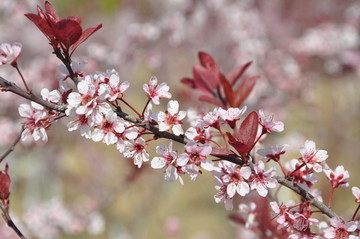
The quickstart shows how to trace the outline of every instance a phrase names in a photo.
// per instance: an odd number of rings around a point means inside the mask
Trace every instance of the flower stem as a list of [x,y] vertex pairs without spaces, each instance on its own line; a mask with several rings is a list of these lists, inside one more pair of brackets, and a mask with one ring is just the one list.
[[26,82],[17,64],[14,66],[21,78],[28,94],[31,94],[31,91]]
[[138,113],[138,111],[129,104],[123,99],[119,99],[132,110],[140,117],[142,117],[142,115]]
[[331,205],[332,200],[335,188],[333,187],[332,187],[328,201],[328,207],[332,206]]
[[354,221],[356,216],[356,215],[360,209],[360,204],[359,204],[353,215],[351,220]]

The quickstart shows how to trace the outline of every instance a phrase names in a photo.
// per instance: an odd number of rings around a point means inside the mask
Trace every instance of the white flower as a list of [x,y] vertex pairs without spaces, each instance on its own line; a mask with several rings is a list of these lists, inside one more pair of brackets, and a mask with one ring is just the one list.
[[47,142],[48,138],[45,129],[51,125],[51,123],[47,120],[48,115],[43,106],[40,105],[34,102],[31,102],[31,105],[27,104],[21,104],[19,107],[19,115],[26,118],[26,121],[22,124],[24,124],[24,130],[22,133],[21,137],[22,141],[24,141],[30,136],[32,136],[35,141],[37,141],[41,139],[42,141]]
[[349,179],[349,174],[347,170],[346,171],[342,165],[336,167],[335,171],[333,171],[330,169],[323,170],[331,183],[333,188],[342,187],[347,187],[349,186],[349,182],[348,184],[347,179]]
[[181,119],[182,120],[186,116],[186,112],[184,111],[179,111],[179,103],[175,100],[173,100],[168,102],[167,107],[167,111],[165,112],[158,112],[156,116],[156,121],[158,122],[159,126],[159,131],[166,131],[168,130],[176,135],[180,135],[184,133],[184,132],[181,125],[182,123]]
[[203,168],[208,171],[212,171],[213,169],[213,162],[205,158],[210,154],[213,148],[209,145],[198,145],[198,144],[194,142],[190,142],[185,145],[185,150],[186,152],[178,156],[177,161],[178,166],[182,166],[182,170],[190,175],[192,180],[196,179],[200,171],[200,167]]
[[130,84],[128,81],[125,81],[120,83],[120,79],[117,71],[113,69],[112,70],[108,70],[104,73],[99,73],[96,75],[97,79],[99,82],[99,88],[100,86],[99,92],[107,92],[109,93],[107,99],[108,100],[112,102],[123,97],[123,93],[129,88]]
[[337,217],[334,217],[330,219],[330,221],[331,227],[324,229],[324,237],[329,239],[333,239],[348,238],[349,235],[350,237],[350,233],[355,231],[357,228],[357,224],[354,222],[353,221],[345,223],[344,222],[341,218]]
[[159,144],[156,148],[156,152],[161,156],[157,157],[154,157],[151,162],[151,167],[155,169],[158,169],[166,167],[165,174],[165,180],[170,181],[174,181],[178,179],[179,179],[181,184],[183,185],[183,181],[181,177],[179,176],[178,172],[180,168],[176,163],[177,156],[177,152],[173,150],[172,141],[170,141],[168,146],[167,146],[163,144]]
[[310,140],[306,140],[304,145],[300,147],[300,154],[301,152],[303,162],[306,163],[307,168],[313,168],[315,172],[320,172],[324,169],[328,169],[328,167],[324,161],[328,158],[327,151],[323,150],[318,150],[317,151],[315,142]]
[[264,171],[265,167],[264,162],[260,161],[254,165],[254,169],[255,173],[253,175],[255,176],[252,182],[251,183],[251,190],[252,190],[256,189],[260,196],[265,197],[268,193],[268,189],[266,188],[275,188],[277,183],[276,179],[274,177],[276,173],[276,171],[273,167],[266,171]]
[[96,128],[92,134],[92,140],[96,142],[102,141],[108,145],[113,144],[115,144],[118,140],[117,134],[124,132],[125,128],[125,123],[123,119],[118,117],[115,112],[111,111],[109,111],[105,116],[101,124]]
[[8,43],[4,43],[0,44],[0,65],[6,64],[10,64],[14,66],[16,65],[16,61],[20,54],[21,54],[22,44],[17,42],[16,42],[12,45],[11,45]]
[[149,155],[146,150],[147,145],[146,141],[142,138],[141,137],[134,141],[134,140],[125,141],[125,149],[123,153],[123,156],[126,158],[133,158],[134,162],[134,164],[138,166],[139,169],[141,167],[143,162],[145,162],[149,161]]
[[151,99],[153,103],[157,105],[160,104],[159,99],[162,98],[171,98],[171,93],[168,92],[170,88],[165,82],[164,84],[164,82],[159,85],[157,83],[157,78],[155,77],[151,77],[149,84],[145,84],[143,85],[143,89],[147,94],[149,98],[150,99]]
[[271,115],[272,116],[265,115],[264,111],[263,110],[259,110],[260,123],[263,127],[263,131],[270,133],[275,131],[276,132],[280,132],[284,130],[284,123],[280,121],[273,121],[273,116]]
[[358,203],[360,203],[360,189],[357,187],[352,187],[352,192],[355,198],[355,202]]

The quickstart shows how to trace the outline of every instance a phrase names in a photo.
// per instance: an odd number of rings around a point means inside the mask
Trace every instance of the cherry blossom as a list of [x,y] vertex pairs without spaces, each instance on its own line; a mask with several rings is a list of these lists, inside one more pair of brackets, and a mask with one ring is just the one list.
[[233,200],[227,193],[227,186],[219,177],[215,176],[214,177],[215,189],[218,191],[214,197],[216,203],[221,203],[219,202],[224,201],[226,211],[227,210],[232,210],[233,208]]
[[325,173],[331,183],[333,188],[342,187],[348,187],[349,185],[348,181],[347,181],[349,178],[349,174],[347,170],[346,171],[342,165],[336,167],[335,171],[330,170],[324,170]]
[[84,115],[76,115],[74,111],[70,116],[74,119],[67,124],[68,130],[69,131],[81,130],[80,131],[81,136],[86,137],[84,138],[90,139],[91,137],[91,126],[95,125],[94,124],[91,119],[92,118],[88,118]]
[[275,176],[276,172],[275,168],[273,168],[273,167],[266,171],[263,170],[265,170],[265,166],[263,162],[259,161],[254,165],[254,169],[255,173],[254,172],[253,177],[250,188],[252,190],[256,189],[260,196],[264,197],[267,196],[268,192],[268,188],[275,188],[277,183],[276,179],[272,178]]
[[205,170],[212,171],[213,169],[213,162],[207,159],[206,159],[208,155],[210,155],[212,148],[211,146],[206,144],[202,145],[199,145],[195,142],[190,142],[185,145],[185,153],[182,154],[178,156],[177,161],[178,166],[182,166],[182,170],[190,175],[191,179],[195,180],[200,172],[200,168],[204,168]]
[[31,104],[21,104],[19,107],[19,115],[26,118],[26,121],[22,124],[24,124],[24,130],[22,133],[21,137],[22,141],[24,141],[30,136],[32,136],[35,141],[41,140],[45,142],[47,142],[48,138],[47,135],[46,130],[51,124],[48,120],[48,115],[43,106],[40,105],[34,102],[31,102]]
[[118,140],[116,133],[122,133],[125,129],[124,121],[123,119],[118,117],[115,112],[111,111],[109,111],[105,116],[102,122],[99,126],[96,127],[92,134],[92,140],[96,142],[102,141],[108,145],[113,144],[115,144]]
[[173,150],[173,145],[172,141],[170,141],[168,146],[167,146],[163,144],[159,144],[156,148],[156,152],[161,156],[157,157],[154,157],[151,162],[151,167],[155,169],[158,169],[166,167],[165,174],[165,180],[170,181],[175,181],[179,179],[181,184],[183,185],[184,184],[182,179],[179,175],[179,171],[181,171],[181,167],[179,167],[176,163],[177,156],[177,152]]
[[352,187],[352,192],[355,198],[355,202],[360,204],[360,188],[356,187]]
[[130,84],[128,81],[125,81],[120,83],[120,79],[118,73],[118,72],[113,69],[112,70],[108,70],[104,73],[98,73],[94,75],[94,77],[99,83],[100,88],[99,91],[100,93],[104,92],[108,92],[109,94],[107,98],[107,100],[111,102],[121,98],[123,97],[123,93],[129,88]]
[[68,96],[72,91],[72,89],[68,87],[65,81],[61,80],[59,82],[59,89],[57,89],[50,91],[46,88],[43,88],[41,91],[41,95],[43,99],[47,101],[52,103],[56,103],[67,104],[67,100]]
[[15,42],[15,43],[11,45],[8,43],[4,43],[0,44],[0,65],[7,64],[9,64],[13,66],[16,66],[17,64],[16,62],[21,53],[22,45],[21,43]]
[[233,128],[235,128],[235,124],[240,118],[240,116],[244,114],[247,108],[245,105],[244,107],[240,108],[229,108],[225,110],[226,109],[220,108],[219,107],[218,112],[221,118],[225,121]]
[[184,132],[181,125],[182,123],[181,119],[182,121],[186,115],[186,111],[179,111],[179,103],[175,100],[173,100],[168,102],[167,107],[167,111],[165,112],[158,112],[156,116],[155,115],[157,123],[158,121],[159,127],[159,131],[166,131],[168,130],[176,135],[180,135],[184,133]]
[[306,190],[307,190],[313,185],[318,182],[317,181],[317,175],[310,169],[306,167],[301,167],[301,163],[296,159],[291,160],[285,164],[285,168],[288,170],[288,174],[289,176],[290,174],[293,179],[293,181]]
[[103,101],[109,96],[109,93],[106,91],[99,92],[98,82],[94,79],[94,75],[87,75],[84,79],[79,82],[77,86],[79,92],[71,92],[69,95],[67,100],[68,104],[67,115],[69,115],[72,110],[75,110],[76,114],[83,115],[87,117],[92,117],[92,121],[97,124],[101,123],[103,118],[103,114],[105,114],[112,109],[111,108],[110,105]]
[[[330,219],[330,221],[331,227],[324,229],[324,237],[330,239],[344,239],[351,238],[350,236],[352,232],[354,232],[357,228],[357,224],[354,222],[349,222],[345,223],[342,219],[338,217],[335,217]],[[357,238],[353,236],[352,238]]]
[[257,224],[257,222],[255,221],[257,213],[256,210],[257,207],[255,203],[254,202],[250,202],[250,204],[242,204],[244,203],[239,204],[239,213],[242,217],[246,219],[245,226],[245,228],[251,228]]
[[205,129],[201,129],[200,127],[191,127],[186,130],[185,135],[188,139],[204,144],[209,142],[211,140],[212,136],[212,134],[209,128]]
[[328,169],[328,167],[325,161],[328,157],[327,152],[326,150],[318,150],[317,151],[315,142],[310,140],[306,140],[304,145],[300,147],[300,152],[302,156],[301,160],[305,163],[308,168],[313,168],[315,172],[320,172],[324,169]]
[[147,95],[152,102],[157,105],[161,103],[159,101],[160,99],[161,98],[171,98],[171,93],[168,92],[170,88],[165,82],[164,82],[160,84],[157,83],[157,78],[155,77],[151,77],[149,83],[150,84],[145,84],[143,85],[143,89],[147,94]]
[[263,110],[259,110],[260,122],[259,122],[263,127],[263,132],[265,133],[278,132],[282,132],[284,129],[284,123],[280,121],[273,121],[273,116],[271,116],[265,115],[265,114]]
[[140,137],[135,140],[133,140],[125,141],[125,148],[123,154],[124,158],[133,158],[134,162],[134,165],[137,165],[139,169],[141,167],[143,162],[145,162],[149,161],[149,155],[147,151],[146,152],[146,147],[148,146],[146,142],[143,138]]
[[116,147],[119,152],[122,153],[124,152],[126,147],[125,142],[129,140],[135,140],[139,135],[139,129],[136,127],[125,121],[123,121],[124,127],[125,125],[125,130],[122,132],[121,133],[115,132],[115,134],[118,139],[118,140],[116,143]]
[[265,148],[260,149],[256,151],[256,153],[266,158],[267,160],[268,161],[273,160],[276,162],[280,161],[280,156],[285,153],[285,148],[287,145],[278,146],[276,145],[277,146],[272,146]]
[[212,127],[218,129],[224,124],[224,122],[220,120],[219,108],[215,108],[212,112],[209,112],[198,122],[197,126],[203,128],[207,129],[205,128]]
[[225,161],[220,161],[217,167],[214,167],[212,172],[216,185],[215,187],[218,192],[215,196],[215,199],[217,203],[221,201],[225,201],[225,206],[227,210],[231,210],[233,207],[232,200],[236,193],[240,195],[240,196],[244,196],[249,193],[250,189],[249,185],[246,181],[250,178],[251,172],[250,167],[246,166],[241,166]]

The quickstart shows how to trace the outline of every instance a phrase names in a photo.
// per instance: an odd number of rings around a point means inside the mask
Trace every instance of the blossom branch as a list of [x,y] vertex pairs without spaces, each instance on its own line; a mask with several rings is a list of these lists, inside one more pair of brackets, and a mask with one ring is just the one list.
[[9,91],[31,101],[33,101],[49,109],[52,109],[61,112],[65,112],[66,106],[64,105],[58,104],[54,104],[46,101],[30,92],[30,93],[25,91],[19,87],[14,83],[7,80],[0,76],[0,90],[5,92]]
[[331,218],[336,217],[337,217],[337,214],[332,210],[324,204],[318,200],[311,194],[305,190],[295,183],[283,177],[279,176],[275,176],[275,178],[278,182],[280,184],[290,189],[307,200],[314,206],[317,208],[323,213]]
[[11,227],[19,237],[19,238],[23,239],[27,239],[26,238],[18,228],[11,218],[9,213],[8,211],[8,207],[1,203],[0,204],[0,209],[1,209],[3,213],[3,217],[9,227]]
[[[145,129],[153,133],[155,138],[163,138],[170,139],[182,144],[186,144],[190,141],[185,137],[180,135],[180,136],[174,134],[166,131],[160,131],[159,128],[143,120],[139,119],[124,112],[119,109],[118,108],[115,112],[117,115],[125,120]],[[0,78],[0,86],[3,91],[9,91],[14,93],[20,96],[35,102],[47,108],[55,110],[60,112],[64,112],[66,108],[66,105],[57,104],[53,104],[42,99],[32,94],[30,94],[25,91],[17,86],[12,82],[10,82],[1,77]],[[280,184],[292,190],[296,193],[300,195],[311,203],[311,204],[330,217],[335,217],[338,215],[328,207],[321,202],[317,200],[309,193],[303,189],[295,183],[283,177],[277,176],[275,178],[278,182]],[[218,158],[240,165],[244,164],[243,160],[237,156],[225,155],[212,155]]]

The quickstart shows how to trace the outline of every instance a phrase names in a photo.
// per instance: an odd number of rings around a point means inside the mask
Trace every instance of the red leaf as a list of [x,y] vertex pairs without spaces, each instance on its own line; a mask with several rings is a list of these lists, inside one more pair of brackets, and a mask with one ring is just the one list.
[[203,52],[199,52],[198,54],[201,65],[205,67],[207,69],[211,71],[214,75],[215,76],[217,76],[219,73],[218,67],[214,59],[207,53]]
[[180,80],[183,84],[184,84],[194,89],[195,87],[196,89],[194,81],[192,78],[185,77]]
[[201,101],[208,102],[208,103],[216,105],[225,109],[227,107],[225,106],[220,102],[216,100],[216,98],[205,95],[203,95],[199,97],[200,102]]
[[247,116],[241,124],[238,131],[234,133],[236,138],[234,138],[228,131],[227,133],[228,139],[229,137],[229,142],[237,151],[244,158],[245,158],[247,153],[251,151],[252,148],[256,138],[258,127],[258,117],[257,113],[253,111]]
[[195,65],[193,68],[194,80],[196,88],[197,88],[207,94],[213,95],[213,91],[217,89],[217,87],[215,83],[214,82],[214,77],[211,72],[207,70],[207,69],[200,65]]
[[224,91],[226,98],[226,102],[232,107],[234,107],[234,93],[231,86],[228,81],[223,74],[220,74],[220,77],[221,83],[224,89]]
[[221,147],[222,148],[218,147],[212,147],[212,150],[211,155],[216,156],[222,156],[233,155],[234,153],[229,149]]
[[71,54],[72,56],[72,54],[79,45],[88,39],[88,38],[102,27],[102,24],[97,25],[99,26],[89,28],[83,31],[81,36],[76,43],[73,44]]
[[245,79],[241,82],[240,86],[236,89],[234,94],[235,96],[234,106],[232,107],[238,107],[247,99],[254,87],[257,79],[260,77],[258,76],[253,76]]
[[46,15],[49,19],[54,24],[60,20],[58,15],[50,2],[46,1],[45,4],[45,13]]
[[54,25],[54,33],[56,37],[66,48],[67,49],[77,41],[78,41],[82,34],[82,29],[80,25],[77,21],[67,19],[63,19],[58,22]]
[[40,16],[35,14],[29,13],[30,14],[25,14],[26,17],[33,22],[46,37],[50,40],[54,39],[55,37],[52,29],[46,20],[44,19]]
[[0,199],[3,200],[7,200],[9,196],[10,192],[9,189],[11,181],[10,177],[7,172],[8,170],[8,166],[7,163],[4,171],[0,171]]
[[244,65],[239,67],[237,67],[233,69],[228,73],[226,77],[232,86],[233,85],[237,82],[237,80],[243,75],[246,70],[252,63],[253,62],[249,62]]

